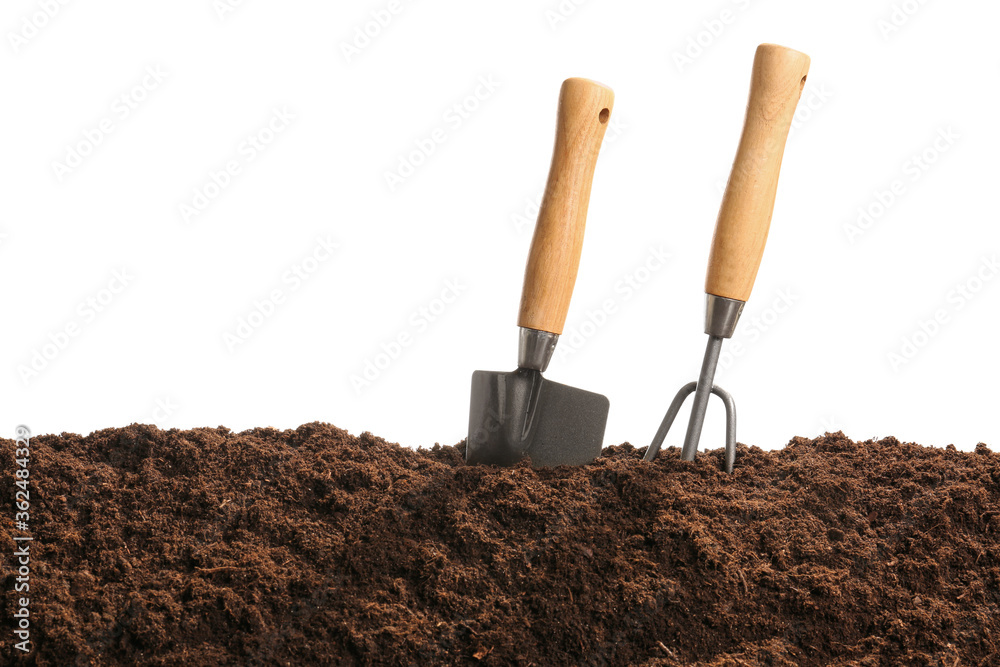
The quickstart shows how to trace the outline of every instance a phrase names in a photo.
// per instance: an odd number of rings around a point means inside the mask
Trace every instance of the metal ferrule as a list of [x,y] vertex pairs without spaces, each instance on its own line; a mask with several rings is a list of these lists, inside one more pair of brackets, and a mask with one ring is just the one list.
[[734,333],[744,306],[746,302],[714,295],[707,293],[706,307],[705,334],[722,338],[731,338]]
[[519,339],[518,368],[530,369],[545,372],[556,347],[559,335],[552,333],[524,327],[520,327]]

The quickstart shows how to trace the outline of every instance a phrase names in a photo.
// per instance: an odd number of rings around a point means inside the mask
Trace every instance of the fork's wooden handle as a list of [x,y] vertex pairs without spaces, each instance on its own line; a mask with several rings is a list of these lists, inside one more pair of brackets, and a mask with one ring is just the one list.
[[746,302],[750,296],[764,250],[770,224],[784,148],[791,123],[809,69],[810,59],[807,55],[778,45],[764,44],[758,47],[754,61],[749,98],[742,135],[722,202],[712,244],[706,282],[706,293]]
[[613,107],[614,93],[609,87],[587,79],[571,78],[561,84],[554,151],[547,182],[529,253],[524,279],[518,322],[519,326],[558,334],[562,333],[578,270],[593,176],[599,151]]

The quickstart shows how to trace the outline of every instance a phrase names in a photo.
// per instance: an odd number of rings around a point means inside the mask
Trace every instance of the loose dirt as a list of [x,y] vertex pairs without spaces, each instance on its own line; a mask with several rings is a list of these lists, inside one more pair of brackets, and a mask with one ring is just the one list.
[[571,469],[465,467],[461,445],[415,451],[316,422],[291,431],[207,429],[161,431],[141,424],[80,435],[41,436],[31,440],[31,654],[22,657],[14,645],[13,441],[0,441],[2,508],[0,539],[4,575],[0,621],[0,663],[48,665],[712,665],[881,665],[1000,666],[1000,457],[981,444],[974,452],[926,448],[889,439],[854,443],[839,433],[812,440],[797,438],[775,452],[741,446],[735,474],[720,473],[722,450],[701,454],[695,463],[680,462],[676,448],[665,450],[654,464],[641,461],[642,451],[627,444],[608,448],[594,465]]

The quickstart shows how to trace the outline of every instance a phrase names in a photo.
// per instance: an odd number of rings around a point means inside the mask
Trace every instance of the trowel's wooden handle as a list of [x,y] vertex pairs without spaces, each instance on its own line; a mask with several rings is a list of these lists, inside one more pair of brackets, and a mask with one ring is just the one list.
[[599,151],[613,109],[614,95],[610,88],[588,79],[570,78],[563,83],[560,95],[554,153],[526,267],[518,322],[519,326],[558,334],[562,333],[578,270],[593,176]]
[[808,73],[810,58],[803,53],[772,44],[763,44],[757,49],[753,67],[749,98],[742,135],[721,206],[712,245],[706,282],[706,293],[745,302],[750,296],[764,250],[770,224],[784,148],[794,112]]

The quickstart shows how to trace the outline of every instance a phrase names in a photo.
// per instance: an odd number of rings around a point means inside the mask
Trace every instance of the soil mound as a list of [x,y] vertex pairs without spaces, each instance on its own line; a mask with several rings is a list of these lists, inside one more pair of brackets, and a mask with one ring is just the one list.
[[696,665],[1000,665],[1000,456],[982,445],[974,452],[926,448],[889,439],[856,443],[837,432],[815,440],[797,438],[773,453],[741,446],[734,475],[720,472],[722,450],[704,453],[693,463],[680,462],[677,449],[666,449],[654,464],[641,461],[642,450],[627,444],[609,448],[589,467],[552,469],[468,467],[461,446],[412,451],[365,433],[358,438],[330,425],[314,423],[290,431],[206,429],[164,431],[140,425],[80,435],[41,436],[31,439],[31,653],[13,650],[13,496],[14,442],[0,440],[3,497],[0,536],[4,567],[0,662],[45,665]]

